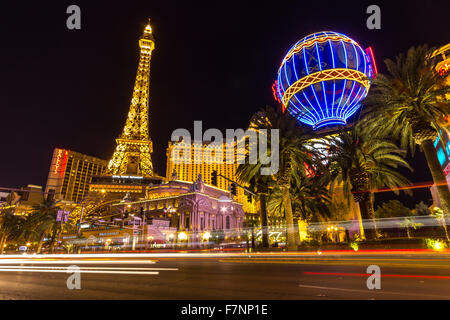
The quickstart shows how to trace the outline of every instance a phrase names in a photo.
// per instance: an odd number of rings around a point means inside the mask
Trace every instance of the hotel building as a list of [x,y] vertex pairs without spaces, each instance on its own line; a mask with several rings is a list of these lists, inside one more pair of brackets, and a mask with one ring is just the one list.
[[[166,175],[166,179],[170,179],[174,174],[178,180],[191,182],[195,181],[200,173],[203,180],[206,184],[212,185],[211,175],[214,170],[219,175],[224,176],[233,181],[237,181],[236,171],[239,165],[236,160],[231,163],[226,163],[227,155],[231,156],[235,159],[238,159],[238,151],[236,147],[236,143],[225,144],[221,147],[215,146],[213,148],[209,142],[187,144],[183,142],[177,143],[177,147],[179,147],[180,152],[174,152],[175,145],[173,142],[169,142],[166,154],[167,156]],[[258,213],[257,200],[252,197],[251,201],[242,188],[237,187],[236,192],[236,201],[242,204],[243,208],[246,213]],[[230,191],[231,182],[218,175],[217,186],[220,190]],[[182,153],[188,151],[188,155]]]
[[54,193],[55,200],[63,200],[78,203],[87,195],[92,176],[96,175],[100,175],[107,166],[108,162],[105,160],[90,156],[66,149],[55,148],[54,150],[46,187],[45,193]]

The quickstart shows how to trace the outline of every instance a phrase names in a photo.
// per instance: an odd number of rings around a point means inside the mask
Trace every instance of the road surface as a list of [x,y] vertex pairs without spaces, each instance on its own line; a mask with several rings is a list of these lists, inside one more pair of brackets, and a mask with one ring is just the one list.
[[[319,300],[336,299],[450,299],[450,253],[424,252],[380,252],[339,253],[257,254],[250,255],[238,253],[216,254],[186,254],[178,253],[166,254],[124,255],[10,256],[0,256],[0,299],[165,299],[271,299],[292,300],[315,299]],[[381,289],[369,290],[367,286],[367,268],[371,265],[378,265],[381,271]],[[67,273],[67,267],[72,265],[80,267],[81,289],[68,289],[67,280],[73,273]]]

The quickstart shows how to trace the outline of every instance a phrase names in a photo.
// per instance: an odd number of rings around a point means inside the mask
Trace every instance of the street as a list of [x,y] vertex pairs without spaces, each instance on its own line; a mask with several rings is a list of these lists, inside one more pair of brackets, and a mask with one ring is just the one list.
[[[165,299],[292,299],[296,300],[313,299],[321,300],[332,299],[450,299],[450,252],[413,252],[380,251],[376,252],[325,252],[261,254],[223,253],[186,253],[93,255],[25,256],[1,256],[0,261],[0,299]],[[378,265],[381,270],[381,289],[369,290],[366,283],[369,276],[366,272],[368,265]],[[66,273],[69,265],[79,266],[81,273],[81,289],[68,290],[66,282],[71,273]]]

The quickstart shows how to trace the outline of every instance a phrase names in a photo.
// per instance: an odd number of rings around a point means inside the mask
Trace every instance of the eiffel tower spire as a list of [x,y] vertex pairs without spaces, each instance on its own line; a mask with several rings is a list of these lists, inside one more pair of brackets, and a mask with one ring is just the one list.
[[105,173],[113,175],[132,175],[150,177],[154,175],[151,158],[152,148],[152,142],[149,136],[149,89],[150,67],[151,54],[156,45],[152,33],[152,29],[149,20],[139,41],[140,51],[140,58],[131,102],[126,122],[122,133],[116,140],[117,144],[116,149]]

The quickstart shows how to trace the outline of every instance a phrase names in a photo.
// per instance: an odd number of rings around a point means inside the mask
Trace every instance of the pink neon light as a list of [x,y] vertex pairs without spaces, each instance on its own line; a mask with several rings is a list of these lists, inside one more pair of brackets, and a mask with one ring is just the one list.
[[374,76],[376,77],[378,73],[378,71],[372,47],[369,46],[366,50],[366,52],[369,56],[372,64],[373,66]]

